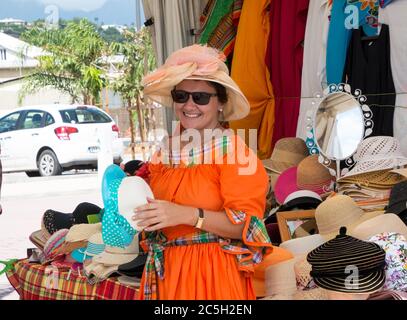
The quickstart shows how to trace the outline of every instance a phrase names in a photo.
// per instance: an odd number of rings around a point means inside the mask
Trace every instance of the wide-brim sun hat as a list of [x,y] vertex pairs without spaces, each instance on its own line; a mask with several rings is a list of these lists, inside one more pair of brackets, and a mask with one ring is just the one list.
[[250,104],[234,80],[229,75],[229,70],[225,63],[226,59],[225,55],[216,49],[201,45],[195,44],[176,51],[169,56],[164,64],[156,70],[145,76],[143,80],[144,96],[164,106],[169,107],[173,107],[173,101],[171,93],[175,86],[184,80],[199,80],[215,82],[222,85],[226,88],[228,99],[227,103],[223,105],[223,121],[232,121],[245,118],[250,113]]
[[308,210],[317,208],[320,203],[322,203],[322,199],[318,193],[308,190],[300,190],[294,192],[287,196],[282,206],[281,205],[277,212],[284,211],[290,211],[296,209]]
[[344,175],[344,178],[365,173],[390,169],[396,169],[407,165],[407,158],[402,153],[398,140],[393,137],[387,136],[378,136],[365,139],[359,146],[354,158],[357,164],[348,173]]
[[277,179],[274,190],[274,192],[276,199],[279,204],[283,204],[288,196],[293,193],[300,190],[297,185],[297,167],[291,167],[283,172]]
[[397,215],[393,214],[383,214],[363,222],[354,228],[350,233],[353,236],[359,239],[363,240],[367,240],[371,237],[378,234],[389,232],[399,233],[400,234],[407,238],[407,227],[401,219]]
[[311,251],[319,246],[325,242],[325,239],[319,234],[313,234],[315,235],[311,235],[304,237],[300,238],[292,239],[285,241],[280,244],[280,247],[285,249],[291,252],[292,254],[296,256],[304,254],[308,254]]
[[291,167],[297,166],[301,161],[309,155],[309,152],[304,141],[301,138],[289,137],[278,140],[269,159],[262,160],[264,167],[275,173],[280,174],[284,171]]
[[332,184],[334,177],[330,174],[329,169],[319,162],[319,155],[310,155],[304,159],[298,164],[297,171],[297,185],[299,189],[304,190],[308,190],[313,191],[321,195],[325,194],[330,192],[332,188]]
[[153,193],[149,185],[142,178],[135,176],[131,176],[123,179],[118,189],[118,209],[120,214],[126,218],[126,219],[133,228],[138,231],[140,231],[144,228],[138,226],[138,221],[133,220],[132,218],[134,215],[134,209],[140,206],[148,203],[147,198],[155,199]]
[[69,242],[74,242],[87,240],[93,235],[96,233],[101,232],[102,228],[102,223],[96,223],[94,224],[82,224],[74,225],[70,228],[68,233],[66,237],[66,241]]
[[139,240],[137,234],[133,239],[129,246],[125,247],[126,248],[115,247],[107,245],[105,246],[105,250],[100,254],[93,257],[92,261],[103,264],[109,266],[122,265],[132,261],[138,256],[140,251],[139,246]]
[[346,227],[349,233],[351,233],[355,227],[368,220],[377,216],[384,214],[384,211],[379,211],[365,212],[359,207],[352,198],[346,195],[336,195],[330,198],[329,198],[320,204],[315,211],[315,218],[318,228],[319,233],[325,240],[329,240],[335,238],[341,227]]

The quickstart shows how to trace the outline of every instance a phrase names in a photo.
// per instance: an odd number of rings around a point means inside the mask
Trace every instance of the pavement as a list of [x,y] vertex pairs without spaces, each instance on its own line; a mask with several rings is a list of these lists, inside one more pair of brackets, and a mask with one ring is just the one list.
[[[30,241],[28,237],[32,232],[40,229],[41,223],[41,217],[45,210],[52,209],[63,212],[72,212],[77,205],[81,202],[90,202],[103,207],[100,186],[101,182],[100,177],[97,172],[91,171],[76,172],[72,171],[59,176],[51,177],[41,177],[29,178],[23,173],[4,174],[1,198],[1,202],[3,209],[3,214],[0,215],[0,260],[6,260],[16,258],[20,259],[26,257],[27,248],[31,248],[35,247]],[[20,298],[10,285],[5,275],[0,275],[0,300],[16,300]],[[0,270],[4,266],[0,264]]]

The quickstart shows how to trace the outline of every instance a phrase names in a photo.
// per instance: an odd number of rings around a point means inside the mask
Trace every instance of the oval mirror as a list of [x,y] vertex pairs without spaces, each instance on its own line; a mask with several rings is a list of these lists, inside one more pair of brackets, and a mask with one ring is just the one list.
[[336,92],[326,96],[321,102],[316,112],[314,125],[315,137],[318,147],[321,153],[330,159],[335,160],[343,160],[352,156],[356,151],[359,144],[363,139],[364,131],[364,119],[360,105],[356,99],[350,94],[342,92]]

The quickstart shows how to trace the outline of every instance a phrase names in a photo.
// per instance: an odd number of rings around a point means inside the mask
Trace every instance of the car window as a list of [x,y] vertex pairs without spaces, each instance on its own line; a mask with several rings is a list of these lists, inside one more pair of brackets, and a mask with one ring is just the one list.
[[100,111],[96,109],[86,108],[78,108],[74,109],[61,110],[60,113],[62,117],[64,123],[75,123],[79,124],[84,123],[107,123],[112,121],[111,118]]
[[28,111],[25,116],[24,120],[21,127],[23,129],[30,129],[39,128],[43,127],[42,122],[43,124],[43,120],[45,113],[44,111],[32,110],[33,111]]
[[51,125],[51,124],[55,123],[55,121],[51,114],[47,113],[46,114],[45,126]]
[[17,128],[18,120],[20,116],[21,112],[15,112],[0,119],[0,133],[16,130]]

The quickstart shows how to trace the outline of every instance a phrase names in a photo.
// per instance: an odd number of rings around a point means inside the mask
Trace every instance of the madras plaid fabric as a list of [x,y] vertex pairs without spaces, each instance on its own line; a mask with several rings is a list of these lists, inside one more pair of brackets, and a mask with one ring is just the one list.
[[215,243],[219,243],[223,251],[227,253],[236,255],[240,271],[253,272],[254,265],[261,262],[264,254],[268,253],[273,248],[263,221],[256,217],[252,216],[247,220],[247,216],[244,212],[230,210],[238,223],[247,222],[243,234],[243,241],[224,239],[213,234],[201,231],[172,240],[168,241],[162,232],[153,232],[148,235],[143,246],[149,246],[149,251],[146,264],[144,271],[145,275],[146,283],[144,287],[145,300],[157,299],[157,275],[164,280],[164,251],[166,247],[177,246],[183,246],[196,244]]
[[179,152],[175,150],[168,150],[164,148],[160,150],[160,157],[159,161],[165,164],[170,164],[170,166],[179,164],[182,162],[188,167],[201,164],[212,164],[214,160],[222,157],[227,154],[229,147],[232,144],[231,137],[227,136],[223,136],[215,139],[210,143],[206,143],[202,148],[196,147],[188,149],[184,149]]
[[10,283],[20,295],[20,299],[25,300],[119,300],[138,299],[138,289],[126,286],[120,283],[114,278],[108,279],[97,285],[93,285],[89,284],[86,277],[81,275],[72,273],[68,276],[69,272],[63,269],[58,269],[58,272],[46,272],[54,269],[47,269],[47,266],[29,263],[27,259],[17,261],[14,265],[14,268],[6,273],[8,279]]

